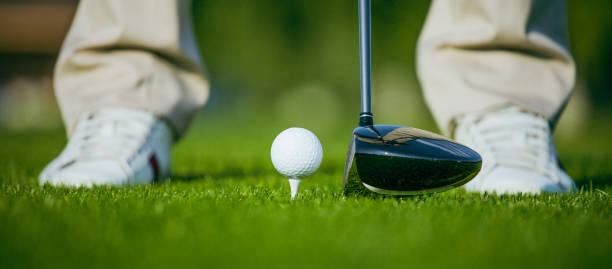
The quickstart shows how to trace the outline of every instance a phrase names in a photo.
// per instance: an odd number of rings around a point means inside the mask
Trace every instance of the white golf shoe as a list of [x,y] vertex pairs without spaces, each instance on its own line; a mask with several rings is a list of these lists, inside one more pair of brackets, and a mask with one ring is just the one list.
[[524,193],[537,194],[543,192],[558,193],[571,192],[576,188],[572,179],[560,168],[551,135],[551,131],[548,123],[545,119],[524,111],[517,107],[512,106],[501,109],[466,115],[458,119],[455,134],[455,139],[480,153],[483,160],[483,165],[480,173],[473,179],[465,185],[466,191],[485,192],[501,194]]
[[148,183],[163,179],[169,175],[170,169],[170,153],[172,142],[172,133],[167,125],[150,112],[139,110],[120,108],[111,108],[84,115],[78,122],[76,128],[68,143],[62,153],[43,170],[39,176],[40,184],[90,187],[94,185],[120,185],[144,183]]

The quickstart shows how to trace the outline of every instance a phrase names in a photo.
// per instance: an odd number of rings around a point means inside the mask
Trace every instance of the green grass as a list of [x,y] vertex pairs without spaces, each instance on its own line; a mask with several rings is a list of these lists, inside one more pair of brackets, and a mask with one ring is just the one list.
[[0,132],[0,268],[39,267],[157,267],[161,268],[202,267],[222,268],[253,267],[277,268],[358,267],[362,268],[435,266],[440,267],[612,267],[612,161],[611,144],[607,139],[608,130],[592,131],[582,144],[573,139],[560,139],[559,150],[568,170],[582,188],[576,195],[500,196],[472,194],[459,189],[444,193],[400,199],[390,198],[343,197],[340,193],[342,171],[349,129],[338,128],[337,132],[318,132],[324,146],[325,157],[321,169],[302,184],[298,200],[290,202],[287,182],[275,172],[269,160],[269,147],[274,136],[286,126],[209,123],[196,125],[177,146],[174,153],[174,175],[170,183],[126,188],[101,187],[86,189],[39,187],[35,177],[45,163],[60,151],[65,141],[62,131]]

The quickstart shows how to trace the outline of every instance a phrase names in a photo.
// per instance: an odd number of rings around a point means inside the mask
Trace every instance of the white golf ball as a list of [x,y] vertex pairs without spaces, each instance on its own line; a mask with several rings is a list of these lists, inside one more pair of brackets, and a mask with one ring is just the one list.
[[276,137],[271,148],[271,158],[274,166],[278,172],[287,177],[294,179],[300,179],[308,176],[314,173],[318,168],[322,159],[322,146],[316,135],[306,129],[294,127],[285,130]]

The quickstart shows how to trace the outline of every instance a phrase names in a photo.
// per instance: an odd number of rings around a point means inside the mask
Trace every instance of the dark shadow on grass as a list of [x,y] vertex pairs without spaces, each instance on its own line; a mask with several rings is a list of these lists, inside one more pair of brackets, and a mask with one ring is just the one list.
[[606,187],[612,186],[612,174],[606,174],[604,175],[600,175],[588,177],[578,178],[576,178],[576,183],[577,181],[578,188],[593,189],[602,189]]
[[174,181],[189,182],[199,180],[211,179],[212,180],[219,180],[229,178],[245,178],[256,177],[267,173],[263,170],[246,171],[239,169],[230,169],[222,171],[213,173],[197,173],[178,174],[174,174],[170,176],[170,181]]
[[[248,178],[257,177],[268,174],[273,175],[278,175],[274,170],[254,168],[248,169],[244,169],[241,167],[226,167],[224,170],[215,172],[199,172],[180,174],[172,174],[170,177],[170,181],[174,181],[189,182],[193,181],[209,179],[213,180],[217,180],[229,178]],[[336,166],[326,165],[328,166],[321,166],[316,173],[321,174],[333,174],[338,172],[338,167]]]

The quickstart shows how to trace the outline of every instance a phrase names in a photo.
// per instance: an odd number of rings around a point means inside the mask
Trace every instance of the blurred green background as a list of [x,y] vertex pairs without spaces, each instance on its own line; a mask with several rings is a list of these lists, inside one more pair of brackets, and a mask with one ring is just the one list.
[[[228,0],[224,1],[200,0],[193,3],[194,19],[202,53],[213,88],[210,100],[198,120],[203,121],[220,118],[246,121],[259,120],[271,121],[280,126],[301,126],[314,129],[324,135],[339,130],[347,132],[355,125],[359,106],[359,82],[356,1],[322,1],[310,0],[272,1]],[[374,112],[379,123],[390,122],[436,130],[435,126],[423,100],[415,71],[415,47],[430,1],[385,0],[372,2]],[[611,1],[587,1],[569,0],[567,4],[571,50],[576,59],[578,70],[576,92],[559,127],[559,135],[574,137],[591,125],[605,122],[612,114],[612,110],[608,108],[612,100],[612,79],[609,74],[612,69],[612,17],[607,14],[612,7]],[[0,129],[49,128],[60,128],[61,123],[51,88],[51,73],[58,44],[43,51],[18,51],[0,47]],[[7,1],[21,4],[65,6],[69,10],[76,6],[76,1],[39,1]],[[60,25],[68,27],[70,11],[58,14],[45,11],[46,16],[63,16]],[[63,33],[59,26],[56,36]]]

